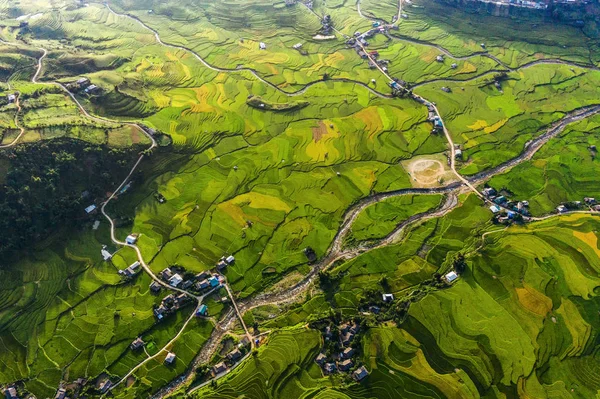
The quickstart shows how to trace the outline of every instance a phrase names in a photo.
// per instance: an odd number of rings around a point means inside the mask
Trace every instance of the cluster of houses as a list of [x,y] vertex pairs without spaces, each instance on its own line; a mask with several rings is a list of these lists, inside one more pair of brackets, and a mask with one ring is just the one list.
[[189,302],[190,298],[187,294],[183,293],[177,294],[179,295],[170,294],[163,298],[160,305],[154,309],[154,314],[158,321],[162,321],[166,317],[171,314],[175,312]]
[[[322,369],[324,373],[328,375],[338,372],[350,372],[354,366],[353,356],[357,355],[355,349],[351,345],[360,329],[359,323],[354,322],[347,322],[339,325],[339,340],[342,350],[329,356],[324,353],[320,353],[314,360]],[[365,367],[360,367],[352,372],[352,376],[357,382],[363,379],[369,374]],[[331,327],[327,325],[321,333],[326,341],[330,341],[334,338]]]
[[487,187],[482,190],[482,194],[493,203],[489,208],[495,216],[493,217],[497,222],[505,224],[513,221],[523,216],[529,216],[529,203],[527,200],[519,201],[514,201],[510,200],[504,195],[499,195],[495,189],[491,187]]
[[78,91],[82,91],[86,94],[95,94],[99,92],[100,88],[92,83],[91,85],[90,79],[86,77],[82,77],[75,81],[67,84],[66,86],[69,90]]
[[565,213],[571,210],[581,209],[582,207],[586,206],[595,211],[600,211],[600,206],[593,197],[585,197],[583,202],[581,201],[573,201],[560,204],[556,209],[557,213]]
[[322,26],[319,32],[320,35],[327,36],[331,35],[333,32],[333,23],[330,15],[325,15],[322,19],[321,24]]
[[375,20],[372,24],[372,29],[369,30],[363,33],[356,31],[353,37],[347,40],[347,45],[354,47],[359,55],[361,54],[358,52],[369,45],[367,39],[373,37],[376,33],[386,34],[390,28],[395,29],[399,28],[395,25],[381,25],[381,23]]
[[[146,344],[142,339],[141,337],[137,337],[130,345],[130,349],[133,351],[137,351],[142,349],[145,345]],[[174,363],[176,359],[176,355],[172,352],[168,352],[165,358],[165,364],[170,365]]]
[[[91,204],[84,208],[84,212],[88,215],[95,215],[98,211],[99,209],[95,202]],[[129,181],[119,190],[117,194],[120,195],[125,194],[131,187],[133,182]],[[84,191],[82,194],[82,199],[87,199],[90,195],[89,191]]]
[[[498,5],[513,6],[517,7],[534,9],[539,10],[544,10],[548,8],[548,4],[542,1],[518,0],[477,0],[478,2],[487,3],[493,3]],[[565,0],[562,2],[569,3],[575,3],[581,0]]]
[[[3,392],[6,399],[19,399],[24,397],[31,399],[36,397],[31,394],[23,396],[19,395],[19,393],[15,385],[9,385],[4,388]],[[60,386],[55,394],[54,399],[69,399],[69,396],[67,396],[67,390],[64,386]],[[78,379],[74,386],[84,385],[88,381],[84,379]],[[77,390],[73,393],[77,394]]]
[[[431,133],[434,134],[443,132],[443,122],[441,118],[438,114],[434,105],[435,104],[425,101],[422,103],[427,107],[428,111],[428,120],[433,124],[433,128]],[[456,157],[456,150],[455,155]]]
[[[212,274],[206,271],[197,274],[191,278],[185,278],[182,276],[183,272],[177,272],[172,268],[164,268],[159,274],[160,278],[171,286],[176,288],[180,288],[186,290],[190,289],[199,292],[209,289],[215,288],[221,285],[223,277],[218,274]],[[221,271],[230,264],[234,262],[234,256],[228,256],[217,263],[216,267],[218,271]],[[160,291],[160,284],[156,283],[152,283],[157,285]]]
[[212,377],[214,378],[223,374],[237,363],[243,358],[245,353],[247,353],[250,342],[245,336],[240,342],[235,349],[232,350],[225,356],[225,360],[218,363],[212,367],[211,372]]

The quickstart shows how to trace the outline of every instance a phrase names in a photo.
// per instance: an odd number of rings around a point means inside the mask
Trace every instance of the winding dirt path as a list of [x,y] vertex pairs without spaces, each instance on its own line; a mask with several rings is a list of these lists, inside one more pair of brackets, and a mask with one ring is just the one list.
[[[21,93],[16,93],[16,98],[15,102],[17,109],[14,119],[15,126],[21,131],[17,136],[11,143],[0,145],[0,149],[4,149],[12,147],[16,145],[25,133],[26,129],[20,125],[19,120],[19,115],[22,110],[20,103]],[[37,62],[37,68],[35,73],[31,80],[32,83],[37,83],[37,79],[41,73],[43,60],[46,57],[47,53],[46,49],[41,48],[42,52],[43,52]],[[11,46],[18,47],[19,45],[14,43],[6,42],[0,39],[0,43]]]
[[21,114],[22,108],[20,102],[21,93],[16,93],[15,106],[16,104],[17,110],[15,113],[14,122],[15,126],[21,131],[9,144],[0,145],[0,149],[4,149],[12,147],[16,145],[19,141],[26,131],[24,127],[20,125],[19,118],[20,112]]

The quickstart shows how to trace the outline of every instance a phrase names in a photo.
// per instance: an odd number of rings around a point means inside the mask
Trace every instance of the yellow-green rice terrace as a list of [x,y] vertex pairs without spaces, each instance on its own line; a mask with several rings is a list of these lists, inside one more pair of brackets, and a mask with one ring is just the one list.
[[600,159],[600,7],[595,1],[437,0],[0,0],[0,393],[7,398],[194,398],[201,399],[600,398]]

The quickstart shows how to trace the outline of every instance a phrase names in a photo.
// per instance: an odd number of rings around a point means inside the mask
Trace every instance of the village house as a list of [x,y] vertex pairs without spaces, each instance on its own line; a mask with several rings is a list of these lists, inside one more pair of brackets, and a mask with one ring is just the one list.
[[266,50],[267,47],[265,43],[264,42],[260,42],[259,45],[260,50]]
[[341,341],[342,345],[346,346],[350,345],[352,341],[354,338],[354,334],[350,333],[352,332],[348,332],[341,336]]
[[340,362],[338,363],[338,367],[340,371],[346,371],[350,370],[351,367],[352,369],[353,363],[351,359],[347,359]]
[[202,280],[207,279],[210,275],[210,273],[206,271],[203,271],[203,272],[196,274],[195,279],[198,280]]
[[335,364],[333,363],[326,363],[324,367],[324,371],[328,374],[331,374],[337,371],[337,368]]
[[220,285],[219,279],[217,277],[213,276],[211,276],[208,280],[209,283],[211,287],[216,287]]
[[237,348],[227,354],[227,358],[231,361],[234,362],[238,360],[242,357],[242,354]]
[[183,278],[178,274],[174,274],[168,281],[171,286],[176,287],[183,281]]
[[439,55],[436,57],[436,61],[439,62],[444,62],[444,57],[443,55]]
[[105,393],[109,390],[112,385],[111,381],[109,379],[105,379],[107,380],[102,381],[99,386],[98,389],[99,389],[101,393]]
[[4,391],[6,399],[18,399],[17,392],[14,386],[8,386]]
[[164,268],[160,273],[160,277],[164,280],[169,280],[173,275],[173,273],[170,268]]
[[58,388],[56,395],[55,394],[55,399],[65,399],[66,395],[66,389],[62,388],[60,388],[59,390]]
[[98,91],[99,89],[99,87],[93,84],[91,85],[90,85],[83,91],[88,94],[92,94]]
[[319,353],[319,355],[315,358],[315,362],[321,366],[326,362],[327,358],[324,353]]
[[189,297],[184,293],[180,293],[175,299],[175,306],[178,308],[182,307],[187,301],[188,303]]
[[589,205],[592,205],[596,203],[596,202],[595,198],[591,197],[585,197],[584,200],[585,203]]
[[227,367],[225,363],[224,362],[220,362],[213,367],[212,370],[213,377],[218,375],[226,371],[227,369]]
[[145,342],[139,337],[132,342],[130,346],[131,350],[136,350],[143,347],[145,344]]
[[199,282],[197,282],[195,286],[198,291],[203,290],[209,287],[210,285],[210,284],[207,279],[206,279]]
[[196,316],[198,317],[201,316],[207,316],[208,312],[208,309],[206,305],[204,304],[202,304],[198,309],[196,312]]
[[495,214],[501,211],[501,208],[497,205],[493,205],[488,208]]
[[394,299],[394,298],[393,294],[389,293],[385,293],[381,295],[384,302],[388,303],[393,301]]
[[93,213],[97,210],[97,206],[94,204],[91,205],[85,208],[85,212],[88,214],[92,214]]
[[186,290],[193,286],[194,282],[190,280],[187,280],[183,281],[181,288],[185,290]]
[[451,283],[455,281],[458,277],[457,273],[455,271],[451,271],[445,275],[444,278],[447,283]]
[[176,357],[175,353],[169,352],[166,357],[165,359],[165,363],[167,364],[171,364],[175,361]]
[[235,262],[235,257],[231,255],[229,255],[225,260],[226,263],[230,265]]
[[162,303],[159,307],[154,310],[154,313],[158,320],[160,321],[168,314],[168,310]]
[[77,80],[76,83],[79,87],[82,87],[89,84],[90,82],[89,78],[83,77]]
[[137,241],[138,239],[138,235],[136,234],[131,234],[126,237],[126,244],[130,245],[134,245]]
[[351,358],[354,354],[355,353],[354,349],[349,347],[349,348],[344,349],[344,350],[342,353],[342,357],[346,359],[347,359]]
[[112,254],[107,250],[107,246],[105,245],[104,245],[101,250],[101,254],[105,262],[112,259]]
[[140,263],[138,260],[131,265],[127,268],[123,270],[119,270],[119,274],[124,276],[127,277],[132,277],[139,271]]
[[249,341],[248,337],[244,336],[240,341],[238,344],[238,348],[241,349],[249,345],[250,345],[250,339]]
[[16,95],[14,94],[9,94],[7,97],[8,102],[10,103],[14,103],[16,100]]
[[568,210],[565,205],[559,205],[556,209],[558,213],[564,213],[568,211]]
[[363,366],[362,366],[356,370],[352,373],[352,378],[356,381],[358,382],[365,378],[369,374],[365,367]]
[[483,194],[488,197],[492,196],[496,194],[496,190],[494,188],[490,187],[487,187],[482,190],[482,192]]
[[216,267],[219,272],[223,270],[227,265],[228,264],[224,261],[222,260],[217,263]]
[[155,281],[153,281],[150,285],[149,287],[151,291],[151,292],[156,293],[160,292],[161,288],[161,285]]
[[503,196],[499,196],[493,199],[493,201],[494,203],[499,205],[503,204],[507,202],[507,199]]

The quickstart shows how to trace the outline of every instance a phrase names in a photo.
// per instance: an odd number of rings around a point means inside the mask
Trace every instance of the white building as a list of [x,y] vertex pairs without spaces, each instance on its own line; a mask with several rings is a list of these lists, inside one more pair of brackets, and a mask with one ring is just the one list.
[[134,234],[131,234],[126,237],[126,243],[129,245],[133,245],[137,242],[138,238],[138,236]]
[[106,248],[106,246],[103,246],[101,250],[101,254],[104,260],[107,261],[111,259],[112,259],[112,255]]
[[176,357],[175,353],[169,352],[166,357],[165,359],[165,363],[170,364],[171,364],[175,361]]
[[266,50],[267,47],[265,43],[264,42],[260,42],[259,44],[259,48],[262,50]]
[[169,284],[174,287],[177,287],[183,280],[183,278],[178,274],[174,274],[169,280]]
[[495,214],[499,212],[500,212],[501,208],[496,205],[491,205],[489,209]]
[[458,276],[455,271],[452,271],[448,273],[444,276],[444,278],[448,283],[451,283],[457,279],[458,279]]

